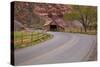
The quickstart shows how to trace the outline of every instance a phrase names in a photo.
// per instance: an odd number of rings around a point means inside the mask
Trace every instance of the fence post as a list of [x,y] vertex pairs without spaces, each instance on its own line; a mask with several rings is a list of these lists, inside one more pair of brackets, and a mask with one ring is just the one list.
[[31,35],[31,43],[32,45],[33,38],[33,34],[32,31],[30,37]]
[[21,33],[21,46],[23,43],[23,30]]

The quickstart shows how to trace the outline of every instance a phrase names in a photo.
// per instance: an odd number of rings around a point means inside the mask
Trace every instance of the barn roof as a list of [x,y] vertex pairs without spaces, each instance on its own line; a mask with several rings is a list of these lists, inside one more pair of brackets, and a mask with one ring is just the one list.
[[58,18],[53,21],[51,20],[46,21],[44,25],[45,26],[51,25],[55,25],[55,24],[63,28],[68,27],[78,28],[82,28],[83,26],[80,22],[76,20],[72,21],[65,21],[61,18]]
[[63,28],[67,27],[66,26],[66,23],[63,19],[59,18],[54,19],[53,21],[51,20],[47,20],[44,25],[44,26],[51,25],[55,25],[55,24]]
[[62,27],[62,28],[66,27],[66,23],[63,19],[59,18],[57,19],[55,19],[55,23],[59,25],[58,26]]

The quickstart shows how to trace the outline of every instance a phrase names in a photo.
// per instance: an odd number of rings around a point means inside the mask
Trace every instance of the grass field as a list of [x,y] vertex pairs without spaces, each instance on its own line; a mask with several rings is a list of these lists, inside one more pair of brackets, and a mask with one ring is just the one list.
[[46,33],[38,32],[27,32],[23,31],[25,32],[19,31],[16,32],[14,32],[14,46],[15,50],[17,48],[22,48],[30,46],[35,45],[37,44],[45,41],[52,38],[54,36]]
[[65,32],[73,33],[77,33],[90,35],[96,35],[97,34],[96,30],[87,30],[87,32],[83,31],[82,31],[79,29],[69,29],[71,28],[67,29],[66,28]]

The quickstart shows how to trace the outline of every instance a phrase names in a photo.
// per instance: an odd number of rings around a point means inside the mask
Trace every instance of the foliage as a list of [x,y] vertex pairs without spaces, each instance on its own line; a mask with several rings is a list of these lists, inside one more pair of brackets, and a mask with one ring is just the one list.
[[79,20],[80,22],[80,24],[81,22],[84,27],[85,33],[86,31],[88,26],[95,26],[96,28],[97,24],[97,8],[94,6],[73,6],[73,9],[71,13],[67,14],[64,15],[64,19],[67,20]]

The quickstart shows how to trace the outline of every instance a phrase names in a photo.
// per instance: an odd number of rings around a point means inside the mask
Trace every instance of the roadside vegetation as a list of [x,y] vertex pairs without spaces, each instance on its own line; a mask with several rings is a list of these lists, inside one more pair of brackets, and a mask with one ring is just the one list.
[[52,38],[54,36],[52,35],[47,33],[39,32],[29,32],[21,31],[17,31],[15,32],[14,33],[14,47],[15,49],[20,48],[22,48],[35,45],[45,41]]
[[96,35],[97,34],[97,30],[87,30],[86,32],[81,30],[80,28],[80,30],[78,29],[72,28],[74,29],[70,28],[66,28],[65,32],[73,33],[77,33],[90,35]]
[[[72,6],[73,9],[72,10],[69,14],[67,13],[63,15],[65,16],[63,16],[66,21],[69,21],[67,20],[72,21],[76,20],[79,21],[82,25],[82,27],[78,29],[76,28],[77,29],[73,28],[75,29],[69,29],[70,31],[66,31],[66,32],[79,33],[84,34],[88,34],[92,35],[97,34],[97,7],[93,6]],[[67,30],[68,30],[68,29],[67,29]]]

